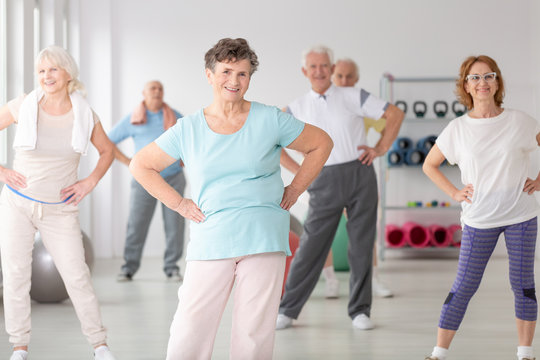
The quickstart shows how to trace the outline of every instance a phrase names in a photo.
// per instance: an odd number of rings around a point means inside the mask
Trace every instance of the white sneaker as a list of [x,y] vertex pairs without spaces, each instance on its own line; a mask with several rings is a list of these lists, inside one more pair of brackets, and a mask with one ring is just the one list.
[[288,328],[292,326],[292,323],[293,319],[283,314],[278,314],[278,316],[276,322],[276,330],[280,330]]
[[364,330],[369,330],[374,328],[374,324],[366,314],[359,314],[353,319],[352,324],[355,329]]
[[381,282],[375,278],[373,278],[372,281],[372,291],[375,296],[383,298],[393,297],[393,292],[388,288]]
[[18,350],[13,352],[10,358],[10,360],[27,360],[27,358],[28,352],[23,350]]
[[115,360],[115,358],[112,353],[107,346],[103,345],[104,346],[99,346],[98,348],[94,349],[94,359],[97,360]]
[[339,280],[337,279],[327,279],[325,285],[325,297],[328,298],[338,298],[339,296]]

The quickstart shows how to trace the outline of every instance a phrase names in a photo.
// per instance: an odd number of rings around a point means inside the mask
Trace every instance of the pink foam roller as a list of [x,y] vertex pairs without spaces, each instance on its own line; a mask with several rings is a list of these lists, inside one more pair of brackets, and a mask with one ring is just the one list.
[[462,229],[461,225],[455,224],[448,226],[448,231],[450,235],[451,239],[451,245],[457,247],[461,247]]
[[416,223],[412,222],[406,222],[403,226],[404,235],[406,243],[412,247],[417,248],[424,248],[430,245],[430,235],[428,229]]
[[399,227],[395,225],[391,224],[387,224],[385,228],[386,240],[387,247],[394,248],[400,248],[406,245],[406,243],[403,230]]
[[431,244],[436,247],[446,247],[450,246],[452,242],[452,238],[449,231],[446,227],[439,225],[434,224],[429,227],[431,238]]

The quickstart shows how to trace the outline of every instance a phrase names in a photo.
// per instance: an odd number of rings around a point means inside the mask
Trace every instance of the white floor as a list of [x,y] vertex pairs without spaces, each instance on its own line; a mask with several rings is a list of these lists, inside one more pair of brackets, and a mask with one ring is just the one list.
[[[353,330],[347,314],[348,273],[337,273],[341,283],[341,297],[335,301],[323,298],[324,282],[321,280],[293,328],[280,331],[276,333],[275,359],[311,359],[422,360],[434,346],[439,311],[452,283],[457,265],[457,259],[394,259],[385,260],[380,267],[381,278],[395,293],[395,298],[374,299],[372,313],[376,328],[370,331]],[[117,283],[115,277],[121,263],[120,259],[96,261],[93,274],[96,291],[100,300],[104,321],[109,330],[109,344],[119,360],[143,360],[164,359],[170,321],[175,310],[178,284],[167,282],[161,271],[161,260],[145,259],[141,270],[131,283]],[[497,258],[491,260],[479,291],[472,301],[462,326],[451,348],[451,359],[481,359],[508,360],[515,359],[516,339],[513,310],[513,299],[508,280],[507,261]],[[92,352],[81,333],[79,324],[70,302],[66,301],[58,304],[33,304],[32,317],[33,329],[29,360],[92,359]],[[228,359],[228,330],[231,324],[229,303],[216,340],[213,359]],[[3,310],[0,306],[2,318],[0,322],[0,359],[7,359],[11,350],[4,329]]]

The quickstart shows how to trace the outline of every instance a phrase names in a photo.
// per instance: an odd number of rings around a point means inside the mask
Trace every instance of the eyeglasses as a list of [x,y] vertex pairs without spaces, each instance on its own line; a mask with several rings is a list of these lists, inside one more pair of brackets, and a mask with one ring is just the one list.
[[487,73],[483,75],[475,74],[471,74],[466,76],[466,80],[470,82],[475,84],[480,82],[481,80],[482,79],[488,83],[491,83],[495,81],[497,77],[497,73],[495,72],[490,72],[492,73]]

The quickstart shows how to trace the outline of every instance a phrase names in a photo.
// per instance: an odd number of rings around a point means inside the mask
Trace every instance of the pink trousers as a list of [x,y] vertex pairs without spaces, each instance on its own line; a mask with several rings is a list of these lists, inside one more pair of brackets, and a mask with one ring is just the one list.
[[210,359],[218,326],[235,282],[230,351],[230,360],[247,359],[267,360],[272,358],[274,342],[275,323],[277,317],[285,267],[285,254],[281,252],[273,252],[220,260],[200,261],[188,261],[183,284],[179,290],[179,304],[171,326],[166,360],[195,359]]

